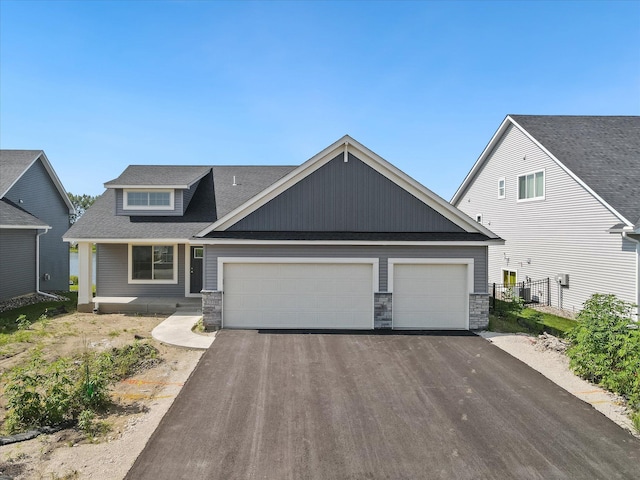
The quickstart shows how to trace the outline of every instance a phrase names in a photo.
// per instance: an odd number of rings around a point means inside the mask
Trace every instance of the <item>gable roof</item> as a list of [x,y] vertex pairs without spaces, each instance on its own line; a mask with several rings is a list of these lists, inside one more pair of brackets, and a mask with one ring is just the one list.
[[0,201],[0,228],[7,229],[48,229],[52,228],[44,222],[24,210],[17,205],[5,198],[1,198]]
[[411,194],[461,228],[466,232],[473,233],[480,233],[491,239],[499,239],[496,235],[485,227],[475,222],[465,214],[385,160],[349,136],[346,135],[301,165],[236,208],[223,216],[218,215],[218,220],[196,235],[201,238],[215,231],[224,231],[248,215],[255,211],[341,154],[347,155],[351,154]]
[[452,198],[451,203],[456,204],[473,181],[490,155],[494,147],[509,126],[513,125],[524,133],[566,171],[580,183],[626,224],[631,226],[640,224],[640,142],[640,116],[560,116],[508,115],[503,122]]
[[143,187],[186,189],[190,188],[193,184],[199,180],[211,170],[211,166],[187,166],[165,165],[129,165],[119,177],[104,184],[105,188],[139,188]]
[[75,212],[75,208],[69,199],[67,193],[50,163],[43,150],[0,150],[0,198],[3,198],[16,183],[29,169],[36,161],[40,159],[47,172],[68,208],[71,214]]

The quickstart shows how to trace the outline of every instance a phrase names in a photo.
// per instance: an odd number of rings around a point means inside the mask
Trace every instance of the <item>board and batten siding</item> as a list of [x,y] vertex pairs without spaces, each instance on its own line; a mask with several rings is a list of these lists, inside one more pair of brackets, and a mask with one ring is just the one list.
[[281,245],[277,246],[235,245],[206,245],[205,250],[205,290],[217,290],[218,257],[265,257],[338,258],[379,258],[379,292],[386,292],[388,288],[388,258],[474,258],[474,285],[475,293],[487,293],[487,273],[486,246],[467,246],[463,247],[449,246],[375,246],[321,245]]
[[123,216],[181,216],[184,214],[183,201],[183,190],[181,189],[174,190],[174,207],[172,210],[166,209],[159,210],[149,209],[142,209],[138,210],[132,209],[124,209],[124,189],[115,189],[116,197],[116,215]]
[[[10,200],[39,219],[44,223],[52,227],[48,232],[40,237],[40,289],[44,291],[69,291],[69,245],[61,239],[70,226],[68,207],[40,159],[38,159],[13,186],[5,196]],[[30,257],[24,262],[34,260]]]
[[[512,125],[506,131],[489,156],[483,167],[456,206],[473,218],[481,214],[484,225],[506,241],[504,245],[490,245],[489,250],[489,282],[502,283],[502,269],[516,271],[518,283],[529,277],[534,280],[551,277],[551,302],[553,306],[577,311],[593,293],[612,293],[627,301],[636,302],[637,289],[636,278],[636,245],[618,235],[606,231],[621,221],[615,216],[520,130]],[[517,176],[538,171],[545,170],[545,199],[517,202]],[[553,279],[560,273],[569,275],[569,288],[563,288],[560,302],[560,289]],[[505,178],[505,199],[498,199],[498,180]]]
[[36,250],[36,236],[37,230],[31,229],[0,229],[0,300],[6,300],[18,296],[36,292],[36,270],[35,266]]
[[462,232],[465,231],[350,153],[348,162],[344,162],[341,154],[229,228],[232,231],[328,231],[375,232]]
[[96,295],[105,297],[130,296],[148,296],[152,297],[165,296],[183,297],[185,293],[185,259],[184,255],[185,245],[178,245],[178,284],[128,284],[128,244],[98,244],[96,251]]

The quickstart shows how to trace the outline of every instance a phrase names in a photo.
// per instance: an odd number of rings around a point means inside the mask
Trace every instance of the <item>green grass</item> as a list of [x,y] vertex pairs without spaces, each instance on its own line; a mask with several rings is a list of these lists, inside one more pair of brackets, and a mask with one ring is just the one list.
[[531,308],[525,308],[519,312],[510,310],[509,305],[498,300],[495,309],[490,313],[489,324],[489,331],[508,333],[520,333],[539,334],[545,331],[557,336],[563,336],[577,325],[576,321],[548,313],[543,313]]
[[16,321],[21,315],[25,315],[27,320],[31,323],[41,321],[41,318],[47,309],[54,309],[64,305],[68,312],[74,312],[77,307],[77,294],[70,292],[63,295],[70,299],[66,301],[49,301],[22,307],[0,313],[0,335],[15,334],[19,331]]

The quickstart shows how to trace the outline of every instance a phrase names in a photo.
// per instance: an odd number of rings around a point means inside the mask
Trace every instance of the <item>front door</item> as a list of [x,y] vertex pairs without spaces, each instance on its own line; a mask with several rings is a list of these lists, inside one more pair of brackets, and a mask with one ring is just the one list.
[[203,287],[203,252],[204,250],[202,246],[190,246],[190,293],[195,294],[199,294]]

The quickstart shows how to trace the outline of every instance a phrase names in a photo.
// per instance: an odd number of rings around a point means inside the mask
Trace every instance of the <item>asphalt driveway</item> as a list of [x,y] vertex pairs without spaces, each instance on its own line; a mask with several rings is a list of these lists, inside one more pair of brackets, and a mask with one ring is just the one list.
[[126,479],[294,479],[603,479],[638,478],[640,474],[640,442],[594,409],[480,337],[469,335],[401,335],[265,333],[227,330],[220,332],[131,470]]

